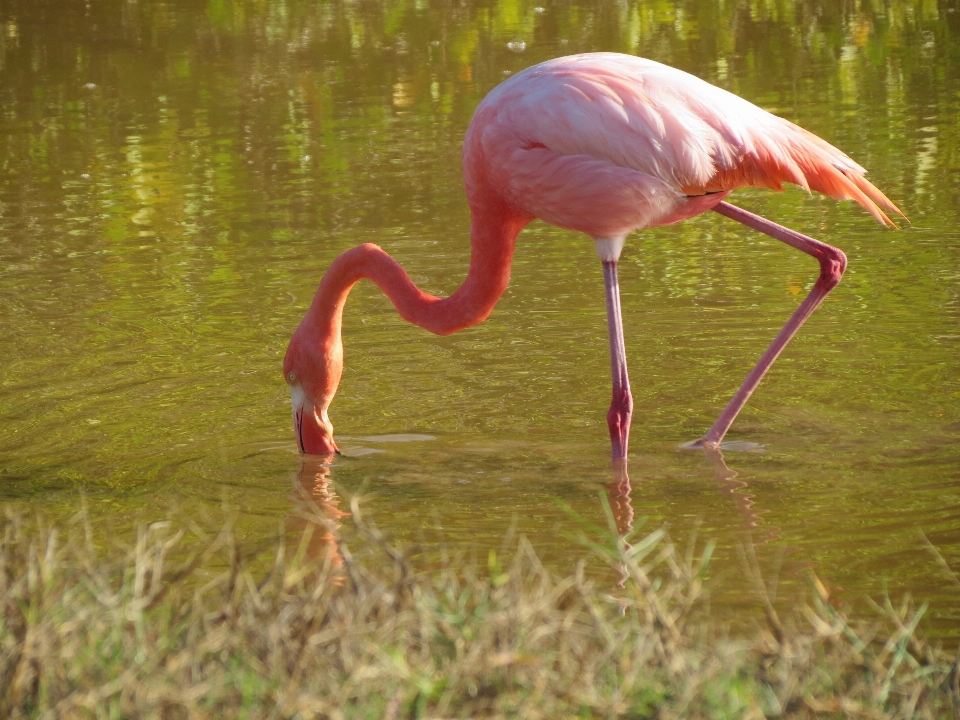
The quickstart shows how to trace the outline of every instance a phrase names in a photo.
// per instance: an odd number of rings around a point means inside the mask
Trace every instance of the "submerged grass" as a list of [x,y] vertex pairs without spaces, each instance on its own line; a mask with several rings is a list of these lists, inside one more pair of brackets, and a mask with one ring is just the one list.
[[508,560],[492,553],[486,568],[449,562],[428,570],[414,569],[409,555],[391,546],[362,517],[355,501],[350,515],[360,540],[377,551],[357,560],[337,535],[337,525],[320,508],[307,520],[299,548],[290,555],[282,539],[267,555],[237,545],[228,522],[218,537],[189,549],[184,530],[166,522],[141,527],[135,546],[119,551],[96,551],[89,522],[46,529],[8,511],[0,554],[0,713],[3,717],[318,718],[519,717],[527,718],[816,717],[957,717],[960,700],[957,660],[915,633],[923,608],[885,606],[870,620],[846,618],[820,595],[790,618],[781,619],[764,593],[747,550],[744,556],[749,585],[765,608],[768,627],[736,638],[711,622],[702,602],[702,581],[710,551],[683,554],[656,533],[628,542],[613,532],[593,547],[622,573],[622,585],[611,588],[585,578],[582,562],[570,577],[558,577],[544,568],[523,538],[513,541]]

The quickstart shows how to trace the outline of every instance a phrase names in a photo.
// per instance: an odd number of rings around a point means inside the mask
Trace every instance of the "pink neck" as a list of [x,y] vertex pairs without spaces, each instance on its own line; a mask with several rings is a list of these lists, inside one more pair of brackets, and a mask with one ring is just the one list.
[[[399,264],[377,245],[363,244],[338,255],[324,275],[311,305],[295,334],[287,354],[285,374],[295,365],[315,368],[303,377],[305,389],[323,411],[327,409],[337,389],[342,369],[341,325],[343,308],[352,286],[361,279],[369,278],[387,295],[404,319],[436,334],[447,335],[481,322],[489,315],[509,283],[510,270],[517,234],[531,219],[505,210],[499,212],[479,211],[475,206],[471,224],[471,256],[468,274],[460,288],[448,298],[440,298],[421,291]],[[313,358],[305,363],[296,362],[295,358],[304,354]]]
[[447,335],[483,321],[491,312],[509,283],[511,263],[517,235],[527,221],[508,217],[473,221],[471,228],[471,259],[467,277],[459,289],[449,297],[440,298],[420,290],[397,262],[378,246],[370,243],[357,246],[339,255],[326,272],[304,321],[322,336],[340,332],[342,313],[348,294],[356,282],[365,278],[372,280],[389,298],[405,320],[439,335]]

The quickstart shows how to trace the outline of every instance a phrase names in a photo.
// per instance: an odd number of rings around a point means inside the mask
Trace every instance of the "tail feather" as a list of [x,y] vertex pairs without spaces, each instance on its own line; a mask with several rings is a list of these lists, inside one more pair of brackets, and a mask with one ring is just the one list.
[[870,212],[881,224],[892,227],[897,227],[884,211],[884,209],[897,213],[904,217],[902,212],[878,189],[855,170],[840,167],[817,158],[805,173],[809,179],[810,188],[838,200],[854,200]]
[[906,220],[906,215],[877,188],[864,177],[866,170],[842,152],[818,136],[784,119],[792,136],[790,144],[791,154],[800,157],[804,172],[810,180],[810,189],[816,190],[838,200],[855,200],[871,213],[880,223],[895,228],[896,224],[884,213],[884,209],[898,214]]
[[905,214],[877,188],[862,175],[855,174],[848,178],[865,194],[878,205],[885,209],[895,213],[905,220],[909,221]]
[[731,168],[720,167],[703,189],[708,192],[734,189],[738,187],[757,186],[782,191],[784,182],[794,183],[808,191],[817,191],[837,200],[854,200],[866,209],[884,226],[897,227],[884,210],[906,217],[898,207],[864,177],[865,170],[839,150],[817,136],[787,121],[781,120],[787,125],[777,132],[752,137],[749,148]]

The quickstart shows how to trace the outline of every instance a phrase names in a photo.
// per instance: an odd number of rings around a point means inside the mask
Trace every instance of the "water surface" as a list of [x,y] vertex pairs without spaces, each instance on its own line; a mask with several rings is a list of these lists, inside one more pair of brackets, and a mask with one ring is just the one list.
[[[740,578],[739,547],[753,542],[761,567],[787,597],[799,597],[812,570],[843,604],[907,592],[932,604],[927,621],[939,632],[960,633],[959,591],[927,543],[960,572],[960,155],[960,13],[955,2],[543,2],[176,2],[69,3],[9,0],[0,6],[0,497],[16,506],[71,517],[84,497],[96,519],[122,536],[138,523],[175,514],[214,528],[227,508],[238,509],[238,532],[254,543],[269,537],[296,512],[295,486],[304,486],[336,517],[361,493],[367,516],[400,544],[422,543],[427,562],[438,547],[485,557],[511,529],[527,535],[550,565],[565,571],[584,554],[564,505],[603,523],[602,497],[611,496],[624,529],[633,515],[685,542],[694,531],[718,543],[716,605],[735,610],[753,603]],[[380,243],[427,291],[447,295],[460,284],[469,259],[468,214],[460,177],[460,143],[475,104],[507,75],[549,57],[603,49],[643,55],[690,71],[808,128],[850,153],[912,220],[897,232],[882,229],[861,209],[801,192],[738,191],[734,202],[845,249],[851,264],[843,282],[805,326],[737,420],[728,439],[760,452],[726,452],[726,465],[677,447],[703,433],[817,276],[812,260],[714,214],[631,237],[620,266],[625,327],[636,405],[631,451],[629,502],[613,483],[605,421],[609,383],[601,270],[588,239],[535,221],[520,237],[510,288],[485,324],[443,339],[404,323],[372,284],[357,285],[345,313],[346,372],[331,414],[346,454],[330,468],[300,467],[290,426],[289,399],[280,374],[283,351],[326,266],[338,253],[363,241]]]

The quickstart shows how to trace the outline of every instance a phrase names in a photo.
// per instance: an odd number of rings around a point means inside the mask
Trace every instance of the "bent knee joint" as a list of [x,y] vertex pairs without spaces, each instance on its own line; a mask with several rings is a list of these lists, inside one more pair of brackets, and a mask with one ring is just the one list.
[[847,259],[845,255],[841,250],[828,246],[828,250],[819,258],[820,268],[820,275],[817,282],[818,285],[827,290],[831,290],[839,283],[846,268],[847,263]]

